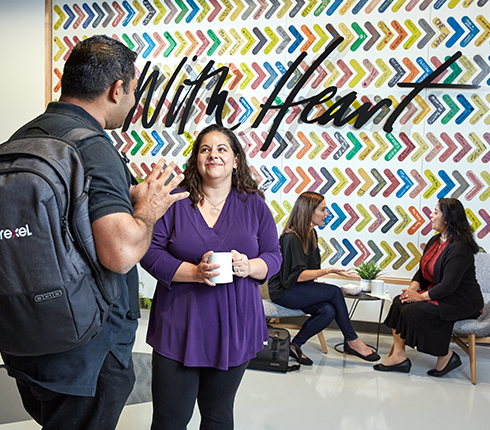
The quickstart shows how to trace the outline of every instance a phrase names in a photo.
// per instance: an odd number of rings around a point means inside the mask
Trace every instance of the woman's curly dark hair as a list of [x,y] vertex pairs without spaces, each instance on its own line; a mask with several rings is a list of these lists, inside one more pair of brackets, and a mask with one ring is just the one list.
[[264,200],[265,198],[263,191],[259,189],[256,182],[253,178],[246,159],[246,155],[241,145],[233,131],[222,126],[216,124],[207,127],[200,132],[194,143],[192,151],[187,161],[184,173],[185,178],[181,185],[187,188],[190,194],[189,197],[194,207],[202,199],[204,199],[204,194],[202,190],[202,178],[197,166],[197,157],[200,149],[201,143],[205,135],[212,132],[218,132],[225,135],[234,155],[237,159],[237,167],[232,176],[232,186],[245,195],[248,193],[258,193]]
[[479,247],[473,236],[473,232],[469,223],[463,206],[461,202],[454,198],[441,198],[438,202],[443,218],[446,223],[448,239],[452,240],[457,237],[458,237],[465,241],[471,248],[474,253],[479,252]]

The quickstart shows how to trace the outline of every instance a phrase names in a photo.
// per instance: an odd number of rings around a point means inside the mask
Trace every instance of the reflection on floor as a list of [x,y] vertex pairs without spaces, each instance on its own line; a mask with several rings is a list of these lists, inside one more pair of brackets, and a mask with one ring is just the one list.
[[[446,429],[485,428],[488,424],[488,406],[490,402],[490,348],[478,347],[477,371],[478,385],[471,385],[468,357],[454,344],[450,347],[462,357],[463,366],[442,378],[427,377],[426,371],[434,365],[435,359],[412,350],[408,354],[413,364],[410,374],[374,372],[371,364],[351,356],[345,356],[336,352],[333,346],[342,340],[339,331],[325,330],[325,336],[330,353],[323,355],[316,337],[305,345],[304,351],[315,363],[310,367],[303,366],[300,371],[286,374],[247,370],[236,399],[235,426],[236,430],[294,430],[298,429],[365,430]],[[117,430],[138,430],[149,429],[151,418],[151,402],[128,405],[123,412]],[[29,420],[16,423],[0,425],[0,430],[39,430],[39,426]],[[143,340],[147,322],[143,319],[140,325],[135,350],[139,352],[151,352]],[[380,355],[385,356],[389,351],[391,344],[388,335],[380,338]],[[199,429],[199,418],[197,410],[188,428],[194,430]],[[375,335],[360,333],[361,338],[368,343],[375,343]]]

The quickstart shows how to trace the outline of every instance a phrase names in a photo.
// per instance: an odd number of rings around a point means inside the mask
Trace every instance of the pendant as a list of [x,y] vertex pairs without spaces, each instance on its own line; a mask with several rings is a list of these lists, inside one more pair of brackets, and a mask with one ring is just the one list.
[[219,208],[215,207],[212,207],[209,211],[211,215],[211,216],[215,217],[215,218],[219,216],[220,212],[221,212]]

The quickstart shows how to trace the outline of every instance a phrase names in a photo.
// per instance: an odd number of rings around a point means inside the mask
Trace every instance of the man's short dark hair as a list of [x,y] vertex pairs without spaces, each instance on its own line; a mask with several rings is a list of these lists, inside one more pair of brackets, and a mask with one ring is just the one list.
[[105,35],[98,35],[83,40],[75,46],[65,64],[61,84],[61,95],[88,101],[94,100],[118,80],[122,80],[124,92],[127,93],[130,83],[135,75],[134,63],[137,57],[137,53],[133,52],[120,42]]

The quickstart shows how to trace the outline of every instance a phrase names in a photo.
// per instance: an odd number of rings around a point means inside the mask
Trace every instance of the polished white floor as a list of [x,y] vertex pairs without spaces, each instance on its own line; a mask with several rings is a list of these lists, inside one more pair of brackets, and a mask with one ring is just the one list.
[[[411,374],[375,372],[370,364],[355,357],[339,354],[334,349],[334,345],[342,340],[338,331],[325,330],[325,335],[330,353],[323,355],[316,338],[309,341],[302,349],[315,363],[310,367],[303,366],[300,371],[286,374],[247,370],[237,395],[235,411],[235,429],[240,430],[298,430],[317,429],[346,430],[465,429],[488,428],[490,419],[490,347],[478,347],[477,371],[478,385],[471,385],[468,358],[455,344],[450,347],[462,357],[463,366],[442,378],[433,378],[426,376],[426,371],[434,365],[434,359],[410,349],[408,354],[413,364]],[[125,407],[117,430],[138,430],[149,429],[151,418],[151,403],[144,403]],[[0,425],[0,430],[39,430],[39,426],[30,420],[15,423]],[[140,325],[135,350],[141,352],[151,352],[143,340],[147,321],[143,318]],[[382,336],[380,342],[380,352],[384,357],[389,351],[391,345],[389,336]],[[187,429],[195,430],[199,429],[199,416],[197,410]],[[371,344],[375,342],[375,336],[360,333],[361,338]]]

